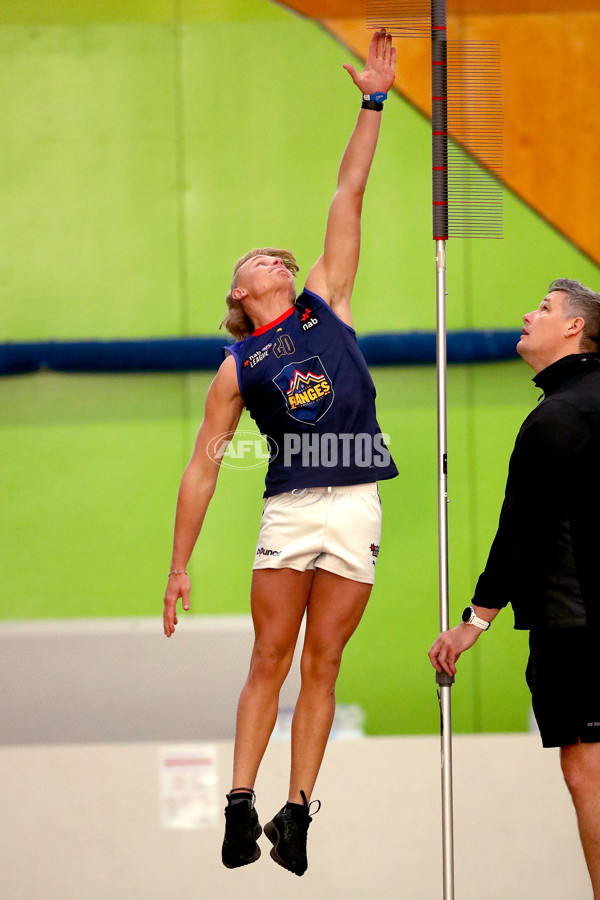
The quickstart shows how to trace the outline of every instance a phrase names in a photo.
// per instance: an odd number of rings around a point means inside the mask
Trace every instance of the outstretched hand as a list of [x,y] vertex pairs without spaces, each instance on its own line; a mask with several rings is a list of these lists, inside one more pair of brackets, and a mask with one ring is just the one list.
[[380,91],[387,93],[394,83],[396,67],[396,50],[392,45],[392,36],[386,33],[385,28],[373,33],[365,68],[362,73],[358,73],[356,69],[350,64],[344,64],[344,68],[348,71],[354,82],[363,94],[372,94]]

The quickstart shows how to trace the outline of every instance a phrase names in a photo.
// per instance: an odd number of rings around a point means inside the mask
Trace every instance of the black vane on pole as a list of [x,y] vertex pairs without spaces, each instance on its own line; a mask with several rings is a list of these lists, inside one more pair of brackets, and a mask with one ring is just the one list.
[[431,17],[429,0],[367,0],[366,4],[367,22],[367,27],[374,29],[385,28],[391,34],[396,36],[429,38]]
[[451,237],[478,238],[503,238],[503,121],[500,52],[498,41],[449,40],[448,45],[447,81],[449,140],[448,147],[449,233]]
[[[389,33],[400,38],[431,38],[432,86],[433,200],[438,206],[434,211],[433,238],[501,238],[503,226],[503,125],[500,48],[497,41],[459,40],[450,38],[445,0],[366,0],[367,28],[386,28]],[[446,220],[444,224],[444,200],[447,205]]]

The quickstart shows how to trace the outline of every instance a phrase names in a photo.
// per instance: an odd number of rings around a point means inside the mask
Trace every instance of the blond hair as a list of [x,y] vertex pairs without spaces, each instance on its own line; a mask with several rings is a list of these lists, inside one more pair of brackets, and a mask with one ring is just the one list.
[[236,340],[241,340],[254,332],[254,325],[245,312],[240,301],[233,298],[232,294],[236,284],[236,275],[242,265],[250,259],[259,256],[268,256],[280,258],[288,270],[295,276],[299,270],[295,257],[289,250],[282,250],[271,248],[255,248],[237,260],[234,266],[231,287],[226,297],[227,312],[220,324],[219,328],[225,327]]

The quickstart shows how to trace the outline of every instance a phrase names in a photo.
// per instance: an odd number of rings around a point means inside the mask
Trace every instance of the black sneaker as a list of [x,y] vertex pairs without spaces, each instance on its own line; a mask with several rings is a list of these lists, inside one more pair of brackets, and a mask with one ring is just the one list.
[[[264,828],[265,834],[274,846],[270,852],[272,859],[286,869],[298,876],[302,876],[308,868],[306,849],[308,827],[312,820],[310,813],[310,806],[303,791],[300,791],[304,805],[294,804],[286,804]],[[319,811],[322,805],[317,799],[318,806],[315,813]]]
[[232,804],[231,799],[237,795],[227,794],[228,805],[225,809],[225,818],[226,822],[224,839],[222,847],[222,863],[228,868],[236,868],[255,862],[261,856],[261,850],[256,841],[262,832],[254,805],[254,798],[247,800],[241,800]]

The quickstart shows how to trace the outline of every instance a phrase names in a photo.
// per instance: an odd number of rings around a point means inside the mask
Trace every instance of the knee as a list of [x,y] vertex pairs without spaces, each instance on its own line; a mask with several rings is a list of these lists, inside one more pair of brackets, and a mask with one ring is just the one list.
[[600,759],[598,755],[596,745],[579,744],[561,748],[561,767],[566,784],[573,797],[593,787],[600,788]]
[[581,773],[580,768],[573,754],[563,749],[561,753],[561,768],[565,782],[571,794],[577,793],[580,788],[581,778]]
[[257,641],[253,650],[249,675],[249,680],[257,682],[278,682],[282,684],[289,670],[293,656],[293,647],[291,648],[269,642]]
[[301,671],[302,683],[321,688],[333,692],[340,668],[341,660],[341,652],[336,652],[333,648],[311,649],[304,648],[301,664]]

